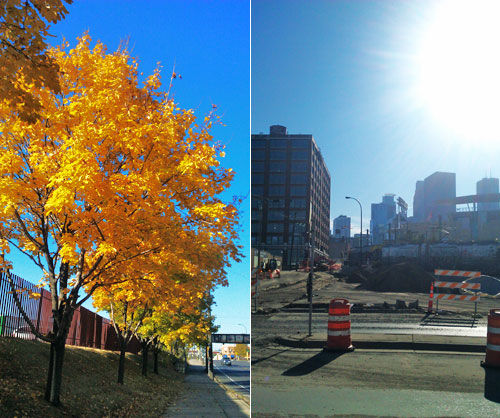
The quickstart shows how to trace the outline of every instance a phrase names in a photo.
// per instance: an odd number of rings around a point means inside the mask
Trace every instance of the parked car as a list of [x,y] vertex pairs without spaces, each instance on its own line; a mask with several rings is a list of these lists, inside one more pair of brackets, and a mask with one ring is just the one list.
[[231,359],[227,358],[223,358],[222,361],[222,363],[221,364],[225,366],[231,366]]
[[12,337],[19,338],[27,340],[35,340],[36,338],[34,334],[32,332],[30,327],[26,325],[26,326],[19,327],[14,330],[12,334]]

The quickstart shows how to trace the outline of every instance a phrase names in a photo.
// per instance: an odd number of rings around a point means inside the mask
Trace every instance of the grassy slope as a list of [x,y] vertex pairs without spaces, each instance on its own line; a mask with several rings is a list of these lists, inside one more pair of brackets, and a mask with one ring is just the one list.
[[125,384],[121,385],[116,384],[118,365],[118,353],[100,350],[67,346],[65,354],[63,370],[63,383],[61,397],[62,406],[58,408],[52,407],[43,399],[47,374],[49,351],[49,345],[41,342],[20,340],[2,337],[0,341],[0,417],[136,417],[157,417],[162,415],[169,405],[182,389],[183,375],[178,374],[166,359],[160,362],[160,375],[152,374],[153,359],[150,354],[148,377],[142,377],[140,357],[128,354],[125,369]]

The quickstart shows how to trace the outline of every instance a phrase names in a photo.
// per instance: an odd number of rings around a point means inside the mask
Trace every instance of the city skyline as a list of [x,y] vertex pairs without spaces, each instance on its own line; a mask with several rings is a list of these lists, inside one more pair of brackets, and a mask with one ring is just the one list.
[[[312,133],[318,143],[332,177],[331,220],[341,214],[351,217],[352,235],[359,232],[359,208],[356,203],[345,200],[345,196],[354,196],[362,202],[364,231],[370,220],[370,205],[386,193],[394,193],[408,202],[411,216],[416,182],[438,171],[456,173],[457,196],[475,194],[477,181],[488,175],[498,178],[497,157],[500,152],[500,144],[490,140],[478,126],[477,135],[465,129],[460,133],[448,125],[446,117],[413,96],[420,80],[418,61],[429,32],[436,28],[430,23],[443,18],[441,2],[397,3],[378,2],[362,3],[343,2],[319,2],[313,10],[304,2],[296,2],[286,8],[283,1],[254,1],[252,7],[252,133],[265,132],[268,126],[278,124],[286,126],[291,133]],[[468,19],[463,13],[456,19]],[[443,21],[443,27],[454,22]]]

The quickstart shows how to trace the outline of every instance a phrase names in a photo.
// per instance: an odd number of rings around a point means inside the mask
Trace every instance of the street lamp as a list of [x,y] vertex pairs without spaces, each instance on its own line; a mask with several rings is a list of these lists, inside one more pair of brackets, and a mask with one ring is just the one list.
[[247,334],[247,329],[245,325],[241,323],[239,323],[236,325],[242,326],[245,330],[245,334]]
[[361,216],[360,223],[360,264],[362,265],[363,258],[362,253],[362,206],[358,199],[357,199],[353,197],[347,196],[344,198],[349,199],[356,200],[360,207]]

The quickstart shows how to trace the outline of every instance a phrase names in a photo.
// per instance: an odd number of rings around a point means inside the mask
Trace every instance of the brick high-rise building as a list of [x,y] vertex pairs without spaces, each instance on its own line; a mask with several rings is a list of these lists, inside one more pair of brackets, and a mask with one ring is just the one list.
[[316,254],[327,256],[330,232],[330,175],[319,149],[312,135],[289,135],[285,127],[277,125],[270,127],[270,134],[256,134],[251,136],[252,225],[251,236],[254,249],[267,251],[283,257],[283,268],[290,268],[305,258],[308,250],[310,228],[312,228]]

